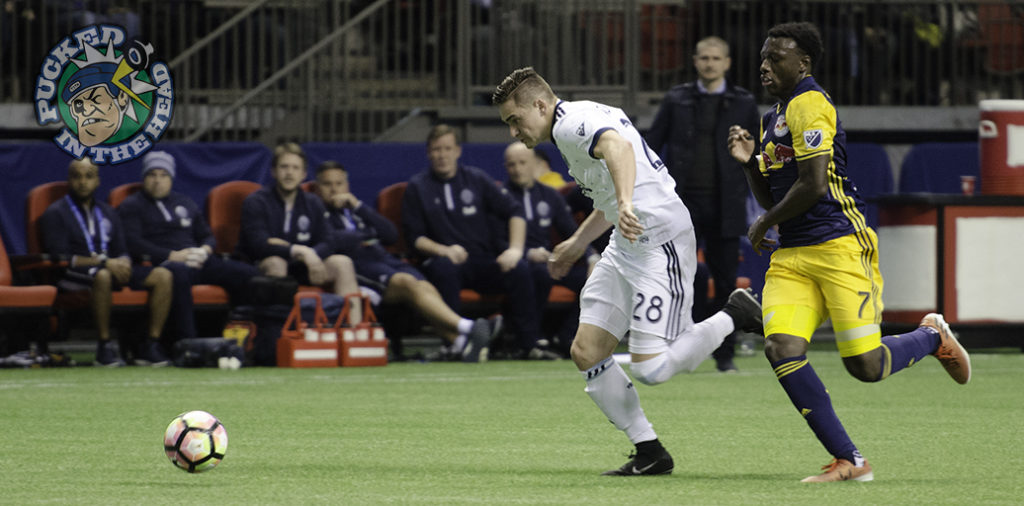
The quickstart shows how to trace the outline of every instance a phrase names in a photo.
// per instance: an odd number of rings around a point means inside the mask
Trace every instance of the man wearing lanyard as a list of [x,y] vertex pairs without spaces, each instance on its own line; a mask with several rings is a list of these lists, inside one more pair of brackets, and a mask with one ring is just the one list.
[[159,343],[159,339],[170,310],[172,299],[173,275],[167,268],[133,265],[127,252],[123,228],[117,215],[111,207],[95,199],[95,192],[100,183],[98,167],[87,158],[72,161],[69,167],[69,194],[51,205],[41,217],[44,247],[48,254],[69,258],[69,265],[64,278],[57,285],[64,290],[92,289],[91,304],[99,339],[95,362],[102,366],[114,367],[124,365],[117,344],[110,339],[110,320],[112,289],[124,286],[149,291],[148,304],[149,314],[148,339],[141,343],[135,357],[136,363],[163,367],[169,363]]

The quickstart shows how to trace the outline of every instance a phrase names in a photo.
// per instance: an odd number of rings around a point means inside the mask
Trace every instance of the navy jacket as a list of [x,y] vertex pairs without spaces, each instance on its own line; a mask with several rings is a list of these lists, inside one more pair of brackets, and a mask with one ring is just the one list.
[[[727,146],[728,130],[731,125],[740,125],[757,137],[760,117],[753,94],[741,87],[735,86],[727,81],[715,128],[715,155],[717,159],[722,235],[728,237],[745,235],[747,229],[745,209],[745,202],[749,190],[742,168],[729,154]],[[676,184],[676,191],[681,196],[686,193],[686,172],[702,169],[694,166],[696,129],[695,120],[697,96],[701,93],[695,81],[672,87],[666,94],[645,138],[647,143],[655,152],[666,154],[665,161]]]
[[242,207],[241,227],[237,250],[251,260],[258,261],[270,256],[279,256],[290,260],[290,246],[268,245],[267,240],[273,237],[282,239],[291,244],[301,244],[313,248],[321,258],[327,258],[332,252],[330,241],[330,234],[327,223],[327,212],[319,197],[301,190],[297,192],[292,212],[286,228],[285,223],[285,204],[272,186],[262,188],[246,198]]
[[154,264],[159,264],[165,261],[172,251],[205,245],[215,248],[215,241],[210,229],[195,202],[185,195],[173,192],[161,200],[167,214],[162,211],[154,199],[140,191],[126,198],[120,205],[117,210],[123,224],[128,250],[137,261],[147,257]]
[[[528,190],[507,182],[503,190],[523,208],[527,227],[527,234],[525,244],[526,249],[543,247],[549,250],[553,249],[552,238],[552,226],[558,238],[565,240],[574,233],[577,227],[566,201],[558,191],[541,183],[536,183]],[[502,238],[501,244],[507,248],[507,233]],[[507,231],[507,220],[499,229]]]
[[414,249],[416,239],[424,236],[439,243],[447,245],[460,244],[470,255],[497,256],[502,250],[499,238],[500,230],[495,230],[490,217],[507,221],[514,216],[523,217],[524,213],[520,205],[500,190],[495,181],[479,168],[460,165],[455,175],[450,180],[442,180],[428,170],[412,177],[406,189],[402,204],[402,220],[408,244]]
[[398,239],[397,228],[387,219],[368,206],[361,204],[357,209],[348,211],[352,224],[355,228],[351,228],[346,224],[345,210],[328,208],[328,222],[331,233],[331,243],[336,253],[352,256],[369,249],[373,250],[377,255],[389,253],[381,246],[394,244]]
[[[52,255],[70,256],[74,255],[89,257],[94,253],[99,254],[104,253],[111,258],[121,257],[128,254],[125,243],[124,229],[116,212],[108,205],[94,200],[94,206],[100,211],[101,219],[93,228],[92,241],[93,247],[91,251],[84,231],[68,203],[69,199],[61,198],[49,206],[40,218],[44,251]],[[88,219],[84,210],[79,208],[83,220],[88,224]],[[103,250],[104,242],[108,246]]]

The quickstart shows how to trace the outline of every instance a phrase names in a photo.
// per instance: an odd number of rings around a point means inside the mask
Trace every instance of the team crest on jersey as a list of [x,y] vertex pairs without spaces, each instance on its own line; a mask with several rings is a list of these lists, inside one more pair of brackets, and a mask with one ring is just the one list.
[[547,227],[551,225],[552,219],[550,215],[551,213],[551,208],[547,201],[539,201],[536,206],[536,212],[538,216],[538,224],[542,227]]
[[788,125],[784,115],[778,116],[773,129],[774,134],[777,138],[782,137],[789,133]]
[[823,138],[823,134],[821,129],[810,130],[804,131],[803,135],[804,143],[808,149],[813,149],[817,148],[821,145]]
[[41,125],[61,122],[64,126],[53,139],[56,145],[77,160],[88,155],[95,164],[118,164],[142,156],[163,136],[172,118],[174,99],[171,73],[165,62],[149,61],[154,51],[152,44],[136,40],[128,41],[122,27],[110,25],[95,25],[78,30],[55,45],[42,63],[33,98],[37,122]]
[[468,216],[476,214],[477,210],[474,204],[473,206],[475,196],[472,190],[468,188],[464,188],[460,193],[460,199],[463,203],[462,212],[463,215]]
[[175,206],[175,214],[179,217],[181,228],[187,228],[191,226],[192,222],[185,207],[181,205]]

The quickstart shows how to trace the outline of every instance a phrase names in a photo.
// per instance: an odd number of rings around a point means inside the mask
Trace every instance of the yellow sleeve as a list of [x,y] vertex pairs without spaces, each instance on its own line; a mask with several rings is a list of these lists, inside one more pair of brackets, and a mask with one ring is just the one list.
[[831,154],[834,137],[836,133],[837,114],[835,108],[822,93],[814,91],[808,91],[794,98],[787,107],[786,120],[790,130],[796,160],[801,161],[825,153]]

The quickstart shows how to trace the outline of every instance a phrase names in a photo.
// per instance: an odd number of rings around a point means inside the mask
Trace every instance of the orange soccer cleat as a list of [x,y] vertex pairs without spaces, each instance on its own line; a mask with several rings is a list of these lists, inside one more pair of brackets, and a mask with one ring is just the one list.
[[922,320],[920,325],[930,327],[938,331],[940,338],[939,348],[932,355],[936,356],[949,375],[959,384],[965,384],[969,382],[971,377],[971,366],[969,354],[958,341],[941,314],[929,313]]
[[862,467],[858,467],[846,459],[833,459],[830,463],[822,467],[824,473],[804,478],[801,482],[808,483],[846,481],[850,480],[857,481],[869,481],[873,480],[873,472],[869,463],[865,460]]

